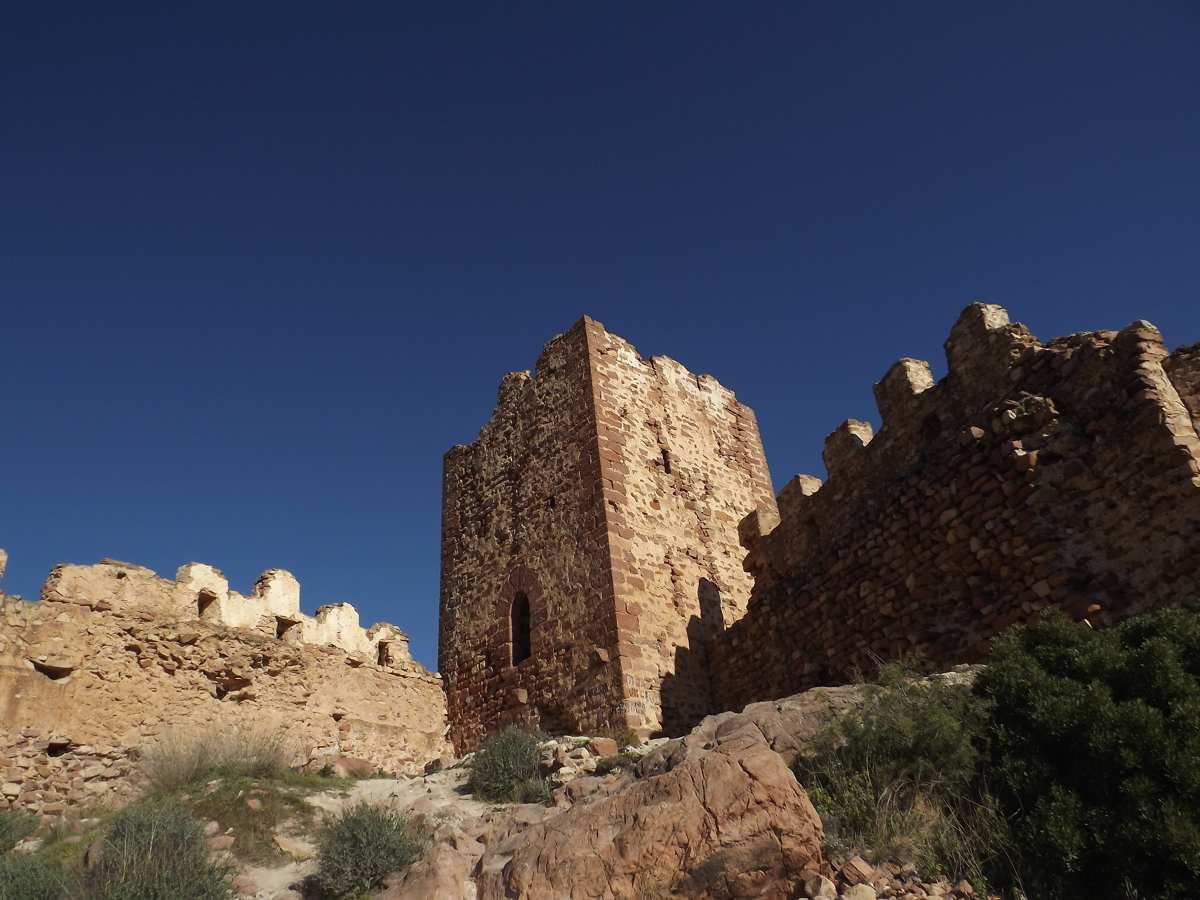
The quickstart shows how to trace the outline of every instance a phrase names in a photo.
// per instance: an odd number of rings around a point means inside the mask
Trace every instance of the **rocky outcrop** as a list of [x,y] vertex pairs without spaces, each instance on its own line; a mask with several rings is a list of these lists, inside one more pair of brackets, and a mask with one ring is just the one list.
[[580,804],[489,849],[482,861],[478,887],[481,900],[521,897],[635,898],[640,897],[791,897],[804,872],[821,866],[822,825],[806,795],[778,754],[772,751],[762,736],[743,731],[665,772],[632,782],[615,794]]

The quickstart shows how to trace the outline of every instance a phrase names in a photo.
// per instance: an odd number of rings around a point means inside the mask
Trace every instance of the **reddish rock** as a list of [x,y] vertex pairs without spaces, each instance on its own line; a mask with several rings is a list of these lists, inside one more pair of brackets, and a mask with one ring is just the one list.
[[480,864],[477,879],[480,900],[497,900],[517,896],[530,899],[578,896],[583,885],[596,897],[633,898],[659,892],[666,896],[697,898],[747,897],[786,898],[793,896],[804,876],[821,867],[821,823],[809,800],[777,753],[770,750],[760,734],[741,733],[667,771],[632,783],[616,794],[576,806],[489,847]]

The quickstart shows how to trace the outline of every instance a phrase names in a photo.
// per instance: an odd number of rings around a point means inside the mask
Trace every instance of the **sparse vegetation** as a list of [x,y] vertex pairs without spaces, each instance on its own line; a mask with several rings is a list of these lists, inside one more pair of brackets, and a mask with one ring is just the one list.
[[97,865],[88,875],[86,896],[95,900],[177,900],[185,897],[191,900],[228,900],[233,896],[229,884],[229,869],[211,859],[200,825],[183,806],[173,801],[143,800],[128,806],[114,817],[104,842]]
[[35,817],[25,812],[14,810],[2,810],[0,814],[0,854],[5,853],[26,837],[30,835],[36,830],[37,822]]
[[147,751],[143,760],[143,771],[155,793],[168,793],[214,774],[263,778],[280,776],[287,772],[292,753],[286,733],[279,729],[244,724],[229,731],[183,732],[170,732]]
[[980,764],[987,747],[988,704],[968,687],[937,678],[919,681],[900,665],[883,668],[878,685],[870,686],[862,708],[833,722],[817,738],[813,754],[798,758],[795,771],[825,823],[827,840],[834,852],[868,851],[881,858],[899,858],[913,861],[923,873],[967,879],[979,888],[986,884],[986,873],[1005,865],[1006,823],[980,776]]
[[1170,609],[1131,619],[1107,631],[1095,631],[1052,610],[1035,627],[1011,630],[996,640],[990,660],[971,690],[934,679],[916,682],[894,667],[886,668],[861,710],[832,724],[820,735],[813,754],[797,760],[796,771],[823,819],[831,848],[915,861],[921,873],[965,877],[976,887],[1016,888],[1040,900],[1153,897],[1159,900],[1195,897],[1200,883],[1200,613]]
[[642,740],[633,729],[626,725],[610,726],[601,729],[591,736],[598,737],[605,737],[613,739],[616,743],[619,751],[631,747],[641,746]]
[[619,768],[628,768],[637,763],[641,757],[637,754],[626,749],[616,754],[600,758],[597,762],[595,774],[601,776],[605,775]]
[[63,869],[40,857],[22,854],[6,853],[0,856],[0,900],[61,900],[66,896],[70,886],[69,880]]
[[1029,895],[1043,900],[1082,897],[1194,898],[1200,893],[1200,613],[1169,608],[1129,620],[1105,632],[1074,624],[1060,613],[1047,614],[1035,628],[1009,632],[997,641],[989,667],[979,678],[976,691],[992,705],[989,772],[998,797],[1010,813],[1017,863]]
[[474,756],[471,762],[470,785],[472,791],[482,799],[503,802],[545,802],[550,796],[549,785],[539,775],[539,735],[510,726],[491,738]]
[[382,807],[362,803],[344,811],[322,829],[319,841],[317,884],[328,896],[337,898],[359,896],[382,883],[383,878],[390,873],[403,871],[421,856],[430,840],[429,828],[423,820],[406,816]]

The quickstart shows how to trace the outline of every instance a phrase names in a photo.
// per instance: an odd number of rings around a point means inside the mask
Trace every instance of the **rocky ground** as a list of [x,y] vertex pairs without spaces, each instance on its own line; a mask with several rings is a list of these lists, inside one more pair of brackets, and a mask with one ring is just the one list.
[[[622,749],[610,738],[561,737],[542,744],[542,771],[555,788],[549,805],[484,803],[473,798],[468,789],[469,760],[442,759],[431,764],[426,775],[406,778],[365,778],[303,793],[304,814],[281,819],[267,837],[274,861],[248,862],[244,850],[264,835],[243,833],[253,829],[239,805],[235,824],[210,819],[206,827],[213,853],[226,855],[239,871],[234,884],[241,896],[269,900],[301,900],[316,864],[312,833],[320,819],[361,801],[385,805],[427,819],[435,838],[427,854],[402,875],[393,876],[378,896],[398,900],[500,900],[504,898],[661,898],[676,897],[839,898],[973,898],[970,885],[922,880],[911,867],[827,858],[820,819],[791,773],[789,765],[830,716],[858,703],[859,689],[847,687],[811,691],[781,701],[753,704],[741,712],[709,717],[686,737]],[[253,810],[271,798],[253,786],[234,798]],[[345,760],[338,774],[353,773],[354,761]]]

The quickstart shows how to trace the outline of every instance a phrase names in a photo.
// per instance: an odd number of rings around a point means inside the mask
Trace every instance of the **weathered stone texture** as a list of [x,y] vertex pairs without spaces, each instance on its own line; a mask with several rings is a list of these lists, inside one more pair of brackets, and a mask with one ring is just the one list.
[[1200,596],[1200,442],[1195,419],[1200,366],[1198,348],[1185,348],[1169,358],[1159,332],[1143,321],[1118,332],[1079,333],[1043,344],[999,307],[976,304],[964,311],[946,344],[950,375],[935,385],[924,362],[902,359],[875,388],[884,427],[874,437],[866,423],[846,422],[826,442],[827,482],[799,475],[780,494],[778,506],[753,513],[739,526],[755,585],[748,613],[713,643],[710,652],[723,709],[794,692],[814,685],[843,683],[880,660],[917,652],[939,665],[976,660],[1003,627],[1032,619],[1042,607],[1057,606],[1100,626],[1153,607]]
[[[445,456],[439,667],[446,679],[452,736],[459,749],[473,748],[485,734],[508,722],[530,723],[552,732],[581,732],[628,724],[648,732],[707,713],[711,696],[707,670],[688,650],[706,625],[734,619],[744,610],[750,584],[739,564],[736,524],[744,510],[774,502],[754,415],[709,376],[696,377],[666,357],[644,361],[629,344],[586,318],[545,346],[534,375],[515,373],[504,377],[496,410],[473,444],[454,448]],[[530,658],[514,663],[513,605],[519,594],[529,599],[531,618]]]
[[[444,460],[439,647],[439,668],[445,681],[452,740],[460,750],[474,748],[485,734],[508,722],[528,723],[552,732],[591,730],[610,724],[620,705],[621,675],[615,652],[617,630],[592,395],[591,348],[600,327],[586,320],[546,344],[533,377],[526,372],[508,374],[501,383],[497,408],[475,442],[450,449]],[[510,609],[519,593],[529,600],[531,656],[514,666]]]
[[614,579],[621,662],[629,721],[637,727],[679,734],[712,709],[711,666],[704,653],[706,638],[743,615],[752,583],[743,569],[736,525],[748,509],[774,507],[773,490],[754,413],[709,375],[695,376],[674,360],[660,356],[644,360],[627,341],[604,332],[593,359],[600,455]]
[[[42,602],[29,603],[0,595],[0,785],[0,808],[18,806],[56,815],[66,806],[92,802],[102,794],[128,794],[135,788],[136,756],[165,736],[202,733],[232,736],[248,725],[285,732],[297,763],[339,755],[358,757],[389,771],[417,773],[428,760],[446,752],[444,702],[439,678],[410,660],[404,635],[391,625],[355,631],[345,611],[311,620],[298,614],[299,585],[276,569],[256,589],[267,623],[259,627],[228,626],[200,611],[190,579],[170,582],[141,567],[107,561],[99,566],[59,566],[44,586]],[[276,614],[285,606],[267,601],[282,587],[288,613],[298,624],[277,637]],[[305,623],[311,623],[310,637],[331,637],[323,643],[301,641]],[[235,604],[240,595],[217,592],[218,597]]]

